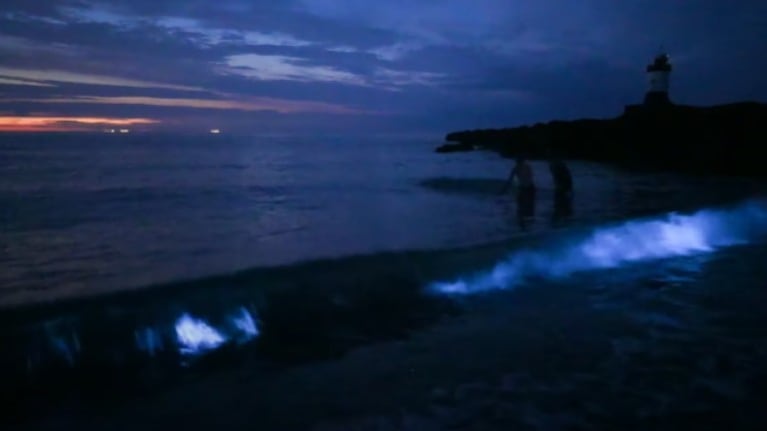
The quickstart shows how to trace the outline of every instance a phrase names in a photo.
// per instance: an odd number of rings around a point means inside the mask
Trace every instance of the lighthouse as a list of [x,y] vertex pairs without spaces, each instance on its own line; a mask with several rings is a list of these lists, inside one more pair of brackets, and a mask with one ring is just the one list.
[[649,87],[645,97],[644,104],[647,106],[657,106],[670,105],[671,103],[668,93],[669,91],[669,83],[672,67],[669,56],[666,53],[656,56],[653,62],[648,65],[646,69],[648,77]]

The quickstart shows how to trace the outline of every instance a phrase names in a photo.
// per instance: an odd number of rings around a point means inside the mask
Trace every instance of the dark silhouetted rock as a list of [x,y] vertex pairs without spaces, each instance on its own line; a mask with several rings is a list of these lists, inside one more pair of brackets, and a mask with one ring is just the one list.
[[466,152],[475,150],[475,146],[471,144],[461,142],[456,144],[445,144],[435,149],[435,151],[439,153]]
[[507,158],[522,154],[532,159],[548,157],[551,151],[565,158],[613,163],[627,168],[665,170],[704,174],[767,176],[767,165],[761,155],[767,143],[767,105],[755,101],[708,107],[697,107],[668,104],[638,105],[628,106],[621,116],[611,119],[589,119],[570,121],[557,121],[513,128],[473,130],[449,133],[445,138],[450,143],[439,148],[474,148],[495,151]]

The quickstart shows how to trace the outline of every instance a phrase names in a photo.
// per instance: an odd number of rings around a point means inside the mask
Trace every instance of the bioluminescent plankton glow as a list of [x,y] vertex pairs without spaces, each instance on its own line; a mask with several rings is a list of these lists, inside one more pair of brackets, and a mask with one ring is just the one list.
[[238,314],[232,317],[231,321],[234,325],[241,333],[240,339],[243,341],[247,341],[258,336],[260,332],[250,312],[245,307],[241,307]]
[[181,347],[181,352],[185,354],[196,354],[215,349],[219,347],[227,341],[227,338],[220,332],[203,320],[195,318],[188,314],[183,314],[176,323],[175,328],[178,341]]
[[141,350],[152,356],[159,352],[163,349],[163,344],[161,336],[155,328],[146,327],[135,331],[134,334],[137,347]]
[[257,324],[251,313],[244,307],[240,307],[236,313],[229,315],[226,320],[230,323],[223,328],[217,328],[204,319],[193,317],[190,313],[185,313],[176,320],[175,327],[176,338],[182,354],[189,355],[195,355],[205,353],[216,349],[231,341],[242,343],[253,340],[260,334]]
[[490,269],[457,280],[436,282],[428,286],[430,291],[447,294],[468,294],[497,289],[511,288],[531,277],[562,277],[576,272],[617,267],[634,262],[713,252],[721,248],[757,241],[767,234],[767,204],[763,201],[752,201],[729,210],[703,210],[689,215],[671,214],[662,218],[627,222],[621,225],[597,229],[586,237],[563,246],[545,249],[516,251]]

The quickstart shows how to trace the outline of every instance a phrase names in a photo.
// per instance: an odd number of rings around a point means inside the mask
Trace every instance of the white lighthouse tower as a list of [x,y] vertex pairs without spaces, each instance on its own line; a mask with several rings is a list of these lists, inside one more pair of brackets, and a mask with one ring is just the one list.
[[668,55],[664,53],[656,56],[653,62],[646,67],[649,83],[649,88],[644,100],[644,104],[648,106],[653,106],[670,105],[671,103],[668,92],[669,88],[670,74],[672,70],[672,66]]

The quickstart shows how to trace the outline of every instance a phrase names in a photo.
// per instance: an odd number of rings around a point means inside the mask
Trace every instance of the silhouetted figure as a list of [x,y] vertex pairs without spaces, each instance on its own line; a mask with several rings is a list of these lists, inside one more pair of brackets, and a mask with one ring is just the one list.
[[553,180],[555,188],[555,192],[572,193],[573,189],[573,184],[571,172],[565,163],[560,159],[556,157],[552,157],[549,161],[549,167]]
[[516,163],[512,170],[506,183],[501,191],[502,194],[506,191],[515,179],[519,191],[530,189],[534,191],[535,187],[534,179],[532,169],[523,156],[517,156]]
[[555,223],[572,216],[573,182],[571,172],[565,163],[558,156],[550,155],[549,160],[549,167],[552,177],[554,185],[554,209],[552,217],[552,221]]
[[501,191],[501,193],[506,192],[511,184],[516,180],[517,221],[522,229],[527,226],[529,219],[533,218],[535,210],[535,191],[536,193],[534,178],[532,169],[523,156],[518,156],[515,165],[511,171],[508,180]]

